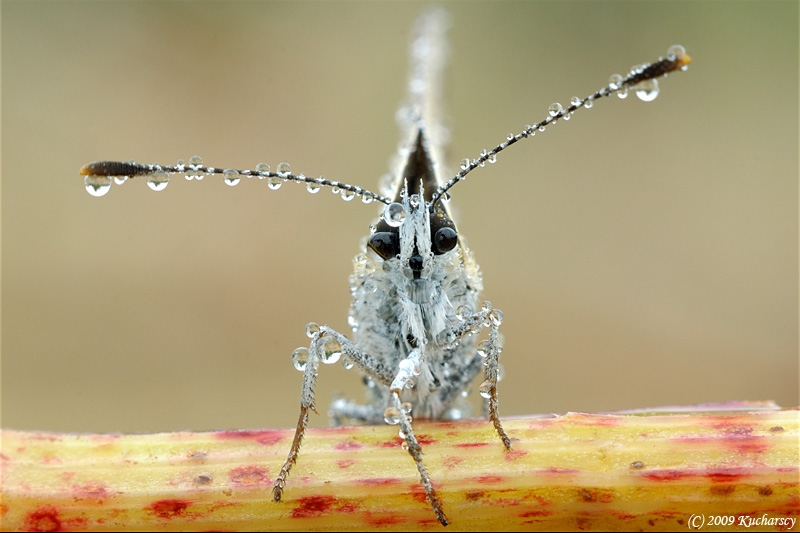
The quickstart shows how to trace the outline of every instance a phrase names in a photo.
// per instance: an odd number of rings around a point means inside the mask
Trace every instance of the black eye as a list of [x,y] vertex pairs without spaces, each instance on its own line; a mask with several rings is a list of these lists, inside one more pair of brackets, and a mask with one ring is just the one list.
[[440,255],[450,251],[455,247],[458,241],[457,233],[453,227],[446,226],[437,230],[433,239],[433,250],[436,255]]
[[367,246],[369,251],[371,251],[378,255],[376,259],[387,260],[397,256],[400,252],[398,234],[395,232],[375,232],[369,239]]

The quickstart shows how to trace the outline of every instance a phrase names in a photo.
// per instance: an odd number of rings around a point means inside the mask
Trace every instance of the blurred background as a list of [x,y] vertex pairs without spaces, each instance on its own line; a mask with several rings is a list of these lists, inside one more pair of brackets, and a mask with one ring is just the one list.
[[[289,361],[293,349],[308,342],[303,329],[310,320],[347,332],[348,274],[377,206],[343,202],[327,190],[311,197],[301,185],[270,191],[264,182],[244,180],[232,189],[216,178],[192,183],[175,176],[164,192],[152,192],[142,179],[131,180],[100,199],[87,194],[78,171],[85,162],[111,159],[170,164],[198,153],[209,166],[246,168],[288,161],[294,170],[376,189],[400,138],[393,116],[404,95],[409,32],[424,3],[308,2],[2,2],[2,417],[4,428],[89,432],[142,432],[295,426],[302,378]],[[606,84],[610,74],[659,58],[671,44],[683,44],[694,61],[688,70],[661,81],[661,95],[654,101],[607,99],[506,152],[452,192],[457,221],[484,272],[485,297],[505,312],[505,378],[500,385],[501,415],[597,411],[732,400],[774,400],[786,407],[798,406],[798,6],[795,2],[669,2],[441,2],[452,14],[446,112],[452,126],[451,165],[545,117],[549,104],[587,95]],[[321,416],[312,416],[312,426],[327,426],[326,408],[335,392],[362,399],[359,374],[336,365],[322,368],[316,392]]]

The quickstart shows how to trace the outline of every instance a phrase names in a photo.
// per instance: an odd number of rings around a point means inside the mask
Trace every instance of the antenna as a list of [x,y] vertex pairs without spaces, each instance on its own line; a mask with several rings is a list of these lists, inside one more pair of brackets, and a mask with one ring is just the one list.
[[[145,175],[150,188],[157,191],[163,190],[167,185],[171,174],[185,174],[187,180],[200,179],[207,175],[222,174],[226,184],[233,186],[239,183],[242,176],[249,178],[267,179],[269,188],[276,190],[285,182],[305,183],[309,193],[316,193],[323,187],[329,187],[347,202],[359,195],[363,203],[380,202],[387,205],[392,203],[391,199],[366,189],[320,176],[309,177],[302,173],[298,175],[292,174],[289,163],[281,162],[273,172],[267,163],[259,163],[254,170],[239,170],[228,168],[205,167],[199,156],[193,156],[186,165],[182,159],[173,166],[164,166],[156,164],[142,164],[134,162],[98,161],[84,165],[81,169],[87,191],[94,196],[104,196],[110,189],[112,180],[118,184],[124,183],[127,179]],[[583,99],[574,96],[566,109],[559,103],[550,104],[546,119],[532,125],[528,125],[517,135],[509,134],[506,140],[489,151],[483,150],[477,159],[462,159],[460,172],[436,190],[432,196],[428,207],[431,212],[440,200],[449,198],[449,190],[476,168],[485,166],[485,162],[494,163],[499,153],[519,141],[534,136],[537,131],[544,132],[547,125],[554,124],[560,119],[569,120],[578,108],[591,108],[596,100],[616,93],[621,98],[626,98],[631,88],[642,101],[653,101],[659,94],[658,78],[678,70],[686,70],[691,60],[681,45],[674,45],[668,49],[666,58],[659,58],[656,62],[633,67],[625,77],[614,73],[609,79],[609,84]]]
[[461,171],[438,189],[431,197],[430,207],[431,212],[439,200],[448,198],[448,191],[457,183],[464,180],[467,174],[478,167],[483,167],[487,161],[491,163],[496,162],[497,154],[520,140],[534,136],[537,130],[544,133],[547,125],[554,124],[560,119],[569,120],[576,110],[582,107],[591,108],[596,100],[617,93],[622,100],[627,97],[629,89],[633,89],[640,99],[647,102],[654,100],[658,96],[659,88],[657,78],[677,70],[686,71],[691,60],[681,45],[673,45],[668,49],[666,58],[660,57],[655,63],[634,66],[624,78],[618,74],[610,75],[609,85],[582,99],[574,96],[570,101],[570,106],[565,108],[559,103],[550,104],[548,111],[549,115],[539,123],[528,125],[517,135],[509,134],[506,140],[489,151],[483,150],[478,158],[472,160],[465,158],[461,163]]

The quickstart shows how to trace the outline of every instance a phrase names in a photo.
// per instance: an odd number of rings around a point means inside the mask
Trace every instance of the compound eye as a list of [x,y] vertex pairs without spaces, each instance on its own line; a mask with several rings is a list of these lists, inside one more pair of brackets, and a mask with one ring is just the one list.
[[379,260],[387,260],[399,255],[400,251],[398,236],[397,232],[375,232],[369,239],[367,244],[368,252],[372,252],[373,258]]
[[457,231],[451,227],[446,226],[437,230],[433,239],[433,250],[436,255],[440,255],[450,251],[455,247],[458,241]]

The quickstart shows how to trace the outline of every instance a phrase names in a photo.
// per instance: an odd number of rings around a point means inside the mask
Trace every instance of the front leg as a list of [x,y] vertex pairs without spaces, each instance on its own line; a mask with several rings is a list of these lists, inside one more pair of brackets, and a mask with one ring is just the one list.
[[309,410],[316,412],[314,390],[320,362],[327,364],[333,364],[343,356],[348,358],[366,374],[387,386],[391,385],[394,377],[387,367],[370,355],[361,350],[345,336],[326,326],[321,327],[312,323],[307,326],[306,331],[311,340],[308,350],[302,347],[295,350],[292,356],[294,367],[304,372],[301,395],[300,414],[294,438],[288,456],[275,481],[273,488],[273,500],[277,502],[281,499],[288,475],[292,467],[296,463],[303,437],[307,427]]
[[489,338],[478,343],[476,358],[471,359],[463,368],[455,368],[455,374],[462,376],[462,380],[442,388],[443,399],[449,402],[449,398],[461,391],[472,379],[477,371],[478,365],[482,364],[486,378],[479,388],[480,395],[487,401],[490,419],[494,426],[506,449],[511,449],[511,442],[503,428],[499,416],[497,392],[497,385],[499,369],[499,356],[502,351],[502,345],[499,332],[499,326],[503,319],[503,313],[498,309],[493,309],[490,302],[485,301],[480,311],[462,318],[461,322],[439,334],[438,340],[441,344],[453,345],[466,336],[472,334],[477,334],[485,327],[489,327]]

